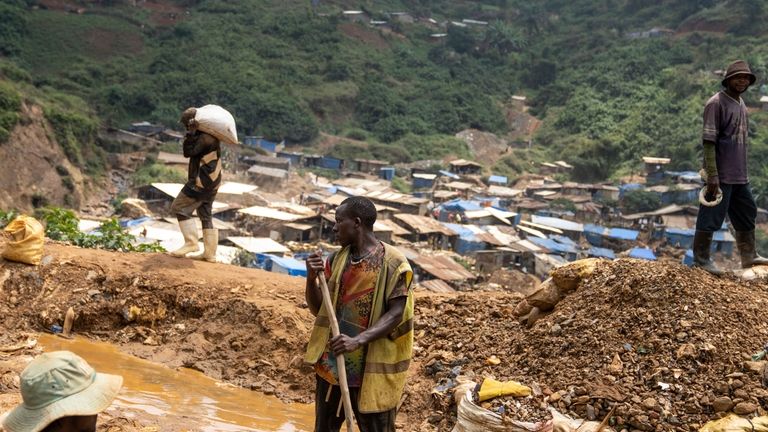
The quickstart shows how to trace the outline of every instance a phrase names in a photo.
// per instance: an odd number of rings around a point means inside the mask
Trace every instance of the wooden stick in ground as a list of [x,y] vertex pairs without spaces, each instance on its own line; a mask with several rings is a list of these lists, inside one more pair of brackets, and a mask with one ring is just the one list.
[[[345,362],[343,354],[338,354],[336,358],[339,381],[346,420],[347,432],[354,432],[354,417],[348,385],[345,366]],[[319,276],[321,284],[321,289],[323,297],[323,303],[326,308],[331,326],[331,331],[332,337],[337,337],[340,333],[338,322],[336,318],[334,309],[324,272],[320,271]]]

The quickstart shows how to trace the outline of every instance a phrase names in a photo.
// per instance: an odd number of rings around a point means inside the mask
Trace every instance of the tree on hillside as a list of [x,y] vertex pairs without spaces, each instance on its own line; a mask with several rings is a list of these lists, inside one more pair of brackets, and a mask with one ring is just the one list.
[[527,46],[528,42],[521,31],[509,24],[499,20],[490,23],[486,31],[482,46],[487,50],[492,49],[502,55],[507,55],[513,52],[517,52],[521,51]]

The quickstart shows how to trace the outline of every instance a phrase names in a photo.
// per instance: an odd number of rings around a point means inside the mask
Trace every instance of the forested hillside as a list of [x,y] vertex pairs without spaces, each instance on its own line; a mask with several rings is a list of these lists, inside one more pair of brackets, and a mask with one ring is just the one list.
[[[313,147],[321,131],[366,142],[344,145],[337,151],[400,162],[451,154],[468,155],[465,144],[452,136],[461,129],[474,128],[506,136],[510,129],[505,114],[512,95],[525,95],[532,114],[543,121],[530,149],[519,143],[492,169],[511,175],[530,169],[529,160],[564,159],[574,165],[576,180],[594,181],[620,177],[638,169],[640,155],[671,156],[673,169],[697,169],[701,109],[705,100],[720,87],[716,71],[735,58],[748,59],[760,80],[745,98],[754,109],[751,126],[753,180],[761,194],[768,189],[768,113],[759,112],[760,88],[768,71],[768,47],[764,23],[768,15],[764,2],[741,0],[648,1],[644,0],[495,0],[475,1],[425,0],[348,1],[272,0],[165,0],[145,1],[5,0],[0,6],[0,49],[3,81],[0,85],[0,140],[13,124],[18,99],[43,95],[52,102],[47,112],[61,137],[73,147],[67,154],[83,167],[99,153],[92,135],[93,124],[124,125],[131,121],[148,120],[173,125],[183,107],[216,102],[233,111],[241,132]],[[343,15],[342,10],[359,10],[366,13],[361,21]],[[415,22],[397,19],[391,12],[408,12]]]

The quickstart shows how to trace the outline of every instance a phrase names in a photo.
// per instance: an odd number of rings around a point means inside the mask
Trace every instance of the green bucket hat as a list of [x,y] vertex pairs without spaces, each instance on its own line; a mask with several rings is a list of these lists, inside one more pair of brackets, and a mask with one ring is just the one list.
[[20,375],[22,403],[8,413],[1,424],[6,432],[39,432],[57,419],[72,416],[88,416],[97,414],[109,407],[122,386],[123,378],[120,376],[98,373],[82,358],[69,351],[59,351],[43,354],[31,361]]
[[742,60],[736,60],[728,66],[724,77],[721,83],[723,87],[726,87],[726,82],[734,76],[742,74],[749,76],[750,86],[754,84],[756,80],[756,76],[752,73],[748,63]]

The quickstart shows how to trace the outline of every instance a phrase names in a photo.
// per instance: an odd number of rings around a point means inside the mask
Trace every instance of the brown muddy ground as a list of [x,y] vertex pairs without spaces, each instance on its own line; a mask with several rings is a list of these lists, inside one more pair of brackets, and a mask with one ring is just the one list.
[[[616,406],[611,424],[633,430],[694,431],[708,420],[720,417],[719,411],[733,409],[747,415],[764,413],[768,405],[768,394],[763,385],[762,365],[745,362],[768,341],[768,324],[765,319],[768,290],[764,281],[743,282],[731,276],[720,279],[674,264],[620,260],[601,264],[595,272],[530,329],[520,325],[512,312],[523,296],[511,289],[439,295],[417,292],[416,352],[398,423],[402,431],[450,431],[456,417],[450,391],[432,391],[440,384],[450,387],[459,373],[482,381],[483,376],[517,380],[540,389],[553,407],[577,417],[601,419]],[[303,279],[220,264],[210,264],[158,254],[127,254],[71,247],[48,242],[43,265],[34,267],[0,260],[0,401],[15,397],[19,367],[4,363],[20,356],[34,354],[34,350],[1,351],[26,340],[27,334],[61,324],[68,306],[76,308],[75,332],[119,345],[123,351],[172,367],[191,367],[219,380],[276,396],[287,402],[307,403],[312,401],[313,373],[301,360],[312,318],[303,301]],[[492,355],[501,360],[498,365],[487,361]],[[125,427],[152,427],[139,423]]]

